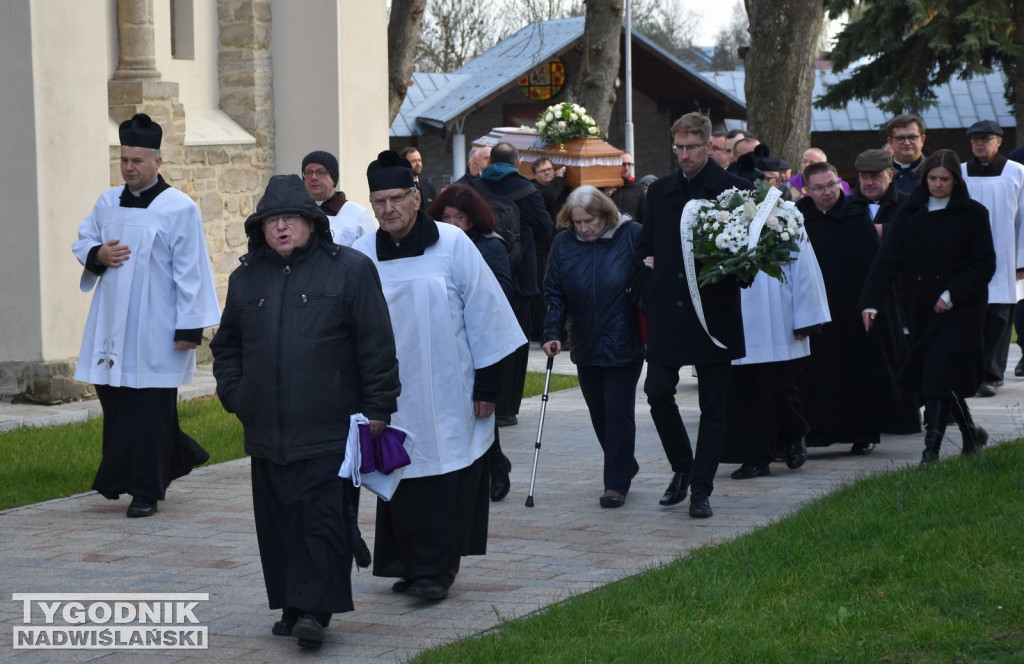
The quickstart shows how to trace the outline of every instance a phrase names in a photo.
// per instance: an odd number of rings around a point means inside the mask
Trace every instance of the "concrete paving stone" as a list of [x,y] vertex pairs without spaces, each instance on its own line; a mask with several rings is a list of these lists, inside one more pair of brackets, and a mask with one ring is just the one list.
[[[711,500],[715,516],[707,520],[689,519],[685,503],[666,509],[656,505],[671,474],[647,411],[641,378],[637,392],[637,458],[641,467],[624,508],[603,511],[596,502],[601,492],[601,454],[578,389],[553,394],[547,406],[532,509],[525,508],[535,451],[540,399],[524,399],[518,426],[502,429],[502,447],[513,463],[511,495],[491,505],[489,555],[466,558],[448,601],[426,603],[390,592],[392,580],[374,577],[366,570],[353,571],[354,612],[334,617],[321,652],[300,652],[292,638],[273,637],[268,630],[280,614],[267,608],[253,520],[248,458],[200,468],[172,485],[158,515],[134,521],[123,517],[129,500],[108,501],[91,492],[0,513],[0,661],[31,662],[236,662],[339,662],[377,664],[405,661],[428,647],[496,628],[505,619],[534,614],[548,606],[633,574],[659,567],[699,547],[725,542],[775,521],[805,504],[865,476],[919,463],[922,436],[887,436],[873,455],[854,457],[845,445],[811,449],[807,464],[795,472],[773,463],[771,475],[747,481],[730,480],[735,464],[722,464]],[[209,651],[14,651],[10,643],[13,627],[21,623],[20,605],[9,600],[12,592],[210,592],[197,613],[210,629]],[[1024,381],[1011,378],[995,398],[971,400],[976,420],[1002,441],[1024,434]],[[695,437],[698,415],[696,381],[683,369],[677,395],[689,433]],[[372,550],[375,501],[368,493],[360,503],[359,522]],[[191,395],[211,394],[214,385],[207,367],[202,367]],[[95,409],[97,404],[73,404],[67,407],[40,407],[47,417],[78,417],[54,411]],[[546,359],[531,345],[530,367],[543,370]],[[944,458],[959,453],[957,434],[944,448]],[[13,419],[5,404],[0,404],[0,423],[32,421]],[[556,361],[556,371],[574,371],[565,357]]]

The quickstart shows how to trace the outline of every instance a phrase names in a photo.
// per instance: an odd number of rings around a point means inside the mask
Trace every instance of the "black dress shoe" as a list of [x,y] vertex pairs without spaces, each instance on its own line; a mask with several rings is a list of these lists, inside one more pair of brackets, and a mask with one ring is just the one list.
[[409,579],[401,579],[395,582],[392,586],[392,591],[401,594],[405,594],[413,581]]
[[706,518],[711,517],[713,513],[707,496],[700,492],[696,491],[691,493],[689,508],[689,516],[693,518]]
[[875,444],[871,442],[856,442],[851,446],[850,454],[855,455],[865,455],[869,454],[873,451]]
[[682,502],[686,497],[689,483],[687,475],[681,472],[674,473],[674,475],[663,496],[659,501],[659,505],[664,506],[671,506]]
[[625,494],[619,494],[616,492],[611,493],[607,493],[599,498],[599,503],[602,508],[617,508],[624,505],[626,498]]
[[749,479],[770,474],[770,469],[768,465],[761,466],[751,463],[744,463],[730,475],[732,479],[737,480]]
[[309,614],[304,614],[297,619],[292,628],[291,632],[297,639],[299,647],[305,649],[319,649],[322,645],[325,633],[324,626],[313,616]]
[[807,449],[805,441],[802,438],[798,440],[790,443],[787,449],[786,462],[787,467],[791,469],[796,469],[802,467],[807,459]]
[[406,595],[432,600],[442,600],[448,597],[448,590],[438,579],[432,578],[422,578],[416,580],[410,584],[406,591]]
[[496,454],[490,458],[490,473],[491,477],[490,496],[492,502],[498,502],[507,496],[510,490],[510,479],[511,461],[500,450]]
[[1017,377],[1024,377],[1024,356],[1018,362],[1014,370],[1014,375]]
[[127,510],[126,514],[128,518],[139,518],[152,516],[158,512],[157,501],[145,499],[133,496],[133,500]]
[[514,426],[518,424],[517,417],[514,415],[509,415],[505,416],[496,416],[496,422],[498,427]]

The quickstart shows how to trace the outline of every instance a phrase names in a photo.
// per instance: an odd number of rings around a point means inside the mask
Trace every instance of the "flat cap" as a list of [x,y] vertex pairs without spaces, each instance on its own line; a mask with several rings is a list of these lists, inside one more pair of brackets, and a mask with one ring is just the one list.
[[967,136],[980,135],[990,135],[1003,136],[1003,131],[998,123],[992,120],[982,120],[975,123],[968,128],[966,132]]
[[855,169],[857,172],[870,173],[877,173],[893,167],[893,159],[891,154],[885,150],[881,149],[869,149],[859,154],[855,160]]

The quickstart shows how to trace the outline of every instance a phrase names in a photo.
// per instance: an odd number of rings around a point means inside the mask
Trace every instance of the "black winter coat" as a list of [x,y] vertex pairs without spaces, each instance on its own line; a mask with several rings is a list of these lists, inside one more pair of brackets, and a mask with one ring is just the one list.
[[[636,252],[637,274],[635,289],[642,296],[649,322],[647,357],[648,363],[671,367],[727,362],[745,356],[739,284],[728,278],[700,289],[703,309],[709,332],[727,347],[723,350],[714,344],[699,322],[689,293],[683,259],[680,223],[684,206],[690,199],[712,199],[729,188],[752,189],[751,183],[727,172],[710,158],[698,177],[696,184],[684,179],[680,170],[651,184],[646,195],[644,221]],[[654,270],[642,267],[642,258],[654,255]]]
[[230,276],[226,303],[219,329],[211,343],[218,394],[226,410],[236,414],[244,428],[246,453],[279,464],[325,455],[344,453],[351,414],[361,412],[369,419],[387,421],[396,410],[400,387],[396,352],[388,308],[375,267],[365,255],[315,237],[306,246],[295,250],[287,260],[265,245],[242,257],[240,266]]
[[544,341],[560,340],[568,316],[572,316],[570,358],[575,364],[585,366],[628,366],[644,360],[637,322],[636,307],[627,292],[632,280],[634,268],[633,253],[640,231],[640,225],[628,220],[611,229],[595,241],[584,241],[571,229],[556,236],[552,246],[545,278],[544,291],[548,309],[545,321]]
[[[890,284],[902,273],[911,287],[909,328],[913,347],[898,377],[900,383],[919,391],[924,399],[949,399],[951,391],[963,397],[971,397],[983,378],[982,330],[987,306],[988,284],[995,271],[995,256],[987,208],[970,198],[967,188],[962,183],[956,186],[945,209],[928,212],[929,195],[926,189],[919,187],[898,215],[872,266],[860,300],[860,309],[878,309]],[[951,310],[941,314],[934,312],[934,305],[947,288],[953,305]]]

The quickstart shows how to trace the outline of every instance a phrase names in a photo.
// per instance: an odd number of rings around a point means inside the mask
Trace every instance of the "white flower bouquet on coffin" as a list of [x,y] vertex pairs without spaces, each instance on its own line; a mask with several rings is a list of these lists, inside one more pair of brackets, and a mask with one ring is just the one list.
[[804,232],[803,216],[793,202],[780,200],[781,191],[762,182],[753,190],[728,189],[713,200],[692,200],[685,206],[681,222],[681,230],[688,271],[693,269],[694,260],[700,263],[699,273],[695,275],[696,286],[701,287],[713,284],[728,276],[745,285],[751,283],[759,271],[781,280],[785,279],[782,267],[794,261],[799,250],[798,240]]
[[600,137],[600,131],[594,119],[586,113],[586,108],[570,102],[563,102],[551,106],[541,113],[536,122],[535,126],[540,137],[548,141],[560,144],[571,139],[581,137]]

